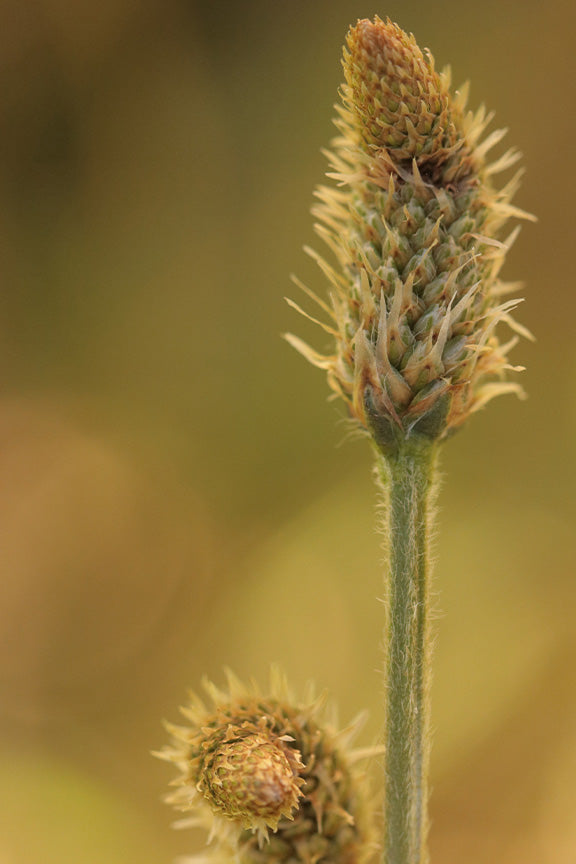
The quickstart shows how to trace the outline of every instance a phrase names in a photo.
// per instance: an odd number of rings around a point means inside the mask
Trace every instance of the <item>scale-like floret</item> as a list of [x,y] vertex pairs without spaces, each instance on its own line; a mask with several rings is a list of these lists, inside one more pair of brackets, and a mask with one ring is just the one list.
[[501,301],[502,296],[517,286],[501,282],[498,272],[519,228],[503,237],[503,226],[510,217],[531,218],[509,203],[519,183],[519,173],[499,192],[492,185],[492,176],[514,164],[520,155],[513,149],[489,165],[485,153],[502,138],[504,131],[496,131],[479,141],[490,119],[481,108],[475,115],[465,111],[466,89],[451,96],[448,70],[437,74],[431,56],[422,52],[414,40],[393,23],[377,18],[361,21],[349,32],[343,61],[345,76],[337,124],[340,134],[328,156],[337,186],[318,188],[317,230],[336,258],[336,268],[309,249],[331,283],[330,305],[305,288],[330,319],[320,325],[334,337],[334,350],[323,356],[292,335],[286,338],[314,364],[326,370],[330,387],[347,402],[352,416],[371,431],[385,450],[412,433],[441,439],[494,396],[506,392],[523,393],[518,384],[504,380],[506,370],[520,371],[508,363],[508,353],[518,337],[501,344],[494,329],[503,320],[518,334],[531,335],[510,317],[519,300]]

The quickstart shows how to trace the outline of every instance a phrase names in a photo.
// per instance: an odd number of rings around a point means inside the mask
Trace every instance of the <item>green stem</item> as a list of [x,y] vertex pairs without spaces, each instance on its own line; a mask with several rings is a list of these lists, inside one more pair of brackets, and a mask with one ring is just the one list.
[[429,733],[429,694],[430,660],[429,610],[430,602],[429,573],[429,551],[434,488],[436,446],[423,439],[405,441],[393,457],[379,458],[377,467],[386,496],[385,534],[389,557],[387,580],[386,679],[385,827],[384,864],[427,864],[426,839],[428,826],[427,805],[430,738]]

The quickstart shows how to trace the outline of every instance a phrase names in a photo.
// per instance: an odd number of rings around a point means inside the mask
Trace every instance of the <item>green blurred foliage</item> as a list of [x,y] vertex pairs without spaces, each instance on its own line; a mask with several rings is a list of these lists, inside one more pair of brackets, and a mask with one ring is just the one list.
[[169,777],[148,751],[164,742],[161,717],[177,718],[177,706],[205,672],[219,680],[223,663],[263,681],[273,660],[283,665],[297,690],[310,678],[332,691],[344,723],[363,707],[371,709],[364,741],[378,739],[381,719],[381,572],[367,443],[349,441],[339,407],[325,401],[326,383],[278,338],[281,331],[304,326],[282,302],[291,270],[319,288],[323,280],[300,250],[313,236],[308,204],[326,166],[319,149],[329,141],[343,35],[359,15],[388,14],[433,49],[438,65],[451,61],[455,82],[472,79],[471,104],[484,100],[524,153],[528,176],[517,202],[540,217],[538,226],[526,225],[507,263],[506,276],[528,281],[520,318],[539,338],[516,348],[514,361],[526,364],[527,403],[505,398],[477,417],[445,448],[436,576],[438,619],[434,695],[433,860],[447,864],[572,864],[576,858],[574,770],[576,766],[574,506],[576,412],[574,394],[576,300],[571,286],[574,180],[569,168],[576,126],[573,104],[575,10],[558,0],[479,4],[406,2],[373,9],[355,0],[227,3],[174,0],[103,0],[99,4],[66,0],[4,1],[0,14],[0,238],[4,276],[0,302],[0,537],[0,679],[3,696],[0,715],[0,863],[9,864],[169,861],[203,840],[169,831],[170,815],[159,799]]

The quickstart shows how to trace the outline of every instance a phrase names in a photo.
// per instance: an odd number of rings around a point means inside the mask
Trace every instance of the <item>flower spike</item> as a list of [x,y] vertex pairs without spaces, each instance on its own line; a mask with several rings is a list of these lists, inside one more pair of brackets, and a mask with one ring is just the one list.
[[332,320],[320,326],[333,337],[333,347],[324,355],[290,334],[287,340],[313,364],[325,370],[332,390],[347,403],[351,416],[372,433],[383,452],[395,452],[405,439],[416,434],[435,441],[446,437],[491,398],[505,392],[523,393],[518,384],[503,380],[511,368],[505,349],[513,343],[501,344],[494,327],[502,321],[524,336],[527,332],[510,318],[511,305],[499,302],[507,288],[498,275],[515,233],[506,238],[501,234],[509,218],[533,218],[509,202],[518,185],[518,174],[499,192],[492,185],[492,176],[516,163],[519,154],[513,149],[489,164],[485,155],[506,133],[501,129],[481,138],[491,118],[483,108],[475,114],[466,111],[467,87],[451,95],[449,71],[436,72],[432,56],[394,23],[377,18],[361,20],[349,31],[343,61],[345,79],[336,124],[340,132],[328,157],[337,188],[320,186],[314,213],[318,220],[317,232],[337,259],[334,266],[308,249],[331,284],[331,308],[305,289]]

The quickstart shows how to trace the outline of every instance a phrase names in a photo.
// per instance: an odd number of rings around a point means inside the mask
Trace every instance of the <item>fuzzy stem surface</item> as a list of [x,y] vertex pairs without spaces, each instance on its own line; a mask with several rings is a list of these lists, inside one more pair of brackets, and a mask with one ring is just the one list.
[[386,581],[387,621],[385,640],[386,663],[385,792],[385,821],[384,864],[428,864],[427,844],[428,818],[427,810],[430,739],[429,722],[430,656],[431,651],[429,618],[430,596],[430,546],[435,490],[437,445],[428,441],[407,439],[392,456],[378,455],[377,474],[385,495],[384,529],[388,560]]

